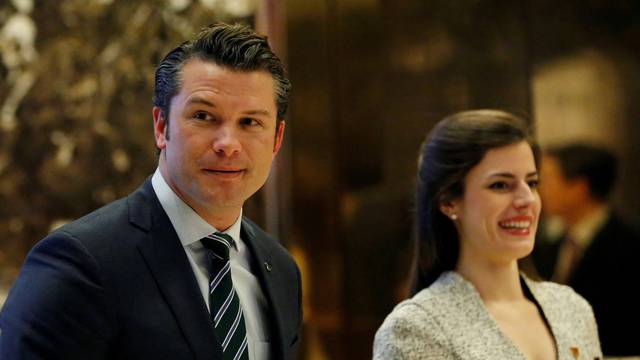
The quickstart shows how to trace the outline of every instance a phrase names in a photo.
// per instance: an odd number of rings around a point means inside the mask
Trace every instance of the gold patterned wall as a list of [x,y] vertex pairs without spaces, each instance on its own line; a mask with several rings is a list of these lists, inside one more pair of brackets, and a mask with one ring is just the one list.
[[49,1],[13,0],[0,2],[0,304],[30,247],[59,224],[78,217],[133,190],[156,168],[156,151],[153,141],[151,112],[153,79],[155,66],[166,52],[204,26],[217,20],[252,22],[258,1],[124,0],[71,0]]

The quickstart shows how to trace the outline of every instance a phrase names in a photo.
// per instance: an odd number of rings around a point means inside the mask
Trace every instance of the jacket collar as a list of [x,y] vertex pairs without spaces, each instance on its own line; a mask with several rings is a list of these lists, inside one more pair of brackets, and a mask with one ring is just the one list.
[[174,229],[159,202],[152,188],[151,182],[148,178],[145,183],[127,199],[129,208],[129,216],[130,222],[148,234],[136,245],[166,301],[171,308],[187,342],[193,351],[195,358],[200,360],[220,358],[222,354],[220,346],[214,341],[215,337],[214,328],[194,275],[183,248]]
[[273,248],[275,240],[272,239],[250,220],[244,217],[242,221],[242,228],[241,230],[242,238],[246,240],[246,244],[253,256],[255,262],[251,269],[258,278],[264,293],[268,300],[271,312],[270,317],[272,324],[271,328],[274,336],[272,345],[276,347],[272,351],[276,359],[284,359],[284,349],[287,349],[285,329],[286,319],[287,315],[281,305],[286,303],[285,299],[281,299],[286,293],[282,288],[282,281],[279,281],[285,278],[282,269],[278,268],[279,264],[275,262]]
[[[153,190],[150,178],[127,199],[129,208],[129,219],[132,224],[148,234],[137,246],[167,302],[174,312],[176,320],[180,327],[196,358],[200,360],[221,358],[222,350],[214,340],[215,336],[214,328],[191,267],[176,232]],[[254,223],[243,216],[241,230],[241,235],[250,251],[255,262],[252,269],[259,281],[270,306],[272,323],[274,354],[275,358],[284,358],[284,349],[288,348],[284,331],[287,315],[279,304],[287,303],[281,296],[286,296],[281,287],[283,274],[273,259],[273,240]]]

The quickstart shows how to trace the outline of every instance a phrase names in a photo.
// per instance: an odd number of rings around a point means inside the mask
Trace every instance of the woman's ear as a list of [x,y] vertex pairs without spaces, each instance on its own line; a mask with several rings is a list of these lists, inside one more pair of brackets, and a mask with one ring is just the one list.
[[440,201],[439,210],[446,216],[455,221],[456,220],[458,219],[458,209],[459,211],[457,204],[454,200],[446,199],[447,200],[442,200]]

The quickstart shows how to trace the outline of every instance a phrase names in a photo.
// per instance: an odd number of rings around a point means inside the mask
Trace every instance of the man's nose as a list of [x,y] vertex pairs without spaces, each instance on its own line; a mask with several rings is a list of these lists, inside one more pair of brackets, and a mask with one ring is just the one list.
[[241,144],[239,140],[237,132],[229,126],[221,126],[216,133],[212,146],[215,153],[226,156],[231,156],[241,151]]

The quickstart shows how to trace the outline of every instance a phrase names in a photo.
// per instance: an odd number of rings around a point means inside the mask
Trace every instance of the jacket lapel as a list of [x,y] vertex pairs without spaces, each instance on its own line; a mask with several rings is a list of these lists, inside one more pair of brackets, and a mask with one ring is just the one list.
[[215,340],[215,334],[209,313],[186,255],[175,231],[154,192],[150,180],[147,180],[142,187],[128,199],[129,204],[130,220],[136,226],[147,232],[147,236],[139,242],[137,246],[168,305],[174,313],[175,318],[192,350],[196,359],[208,360],[221,358],[222,354],[221,349]]
[[275,337],[274,342],[275,348],[272,352],[276,359],[284,359],[284,349],[286,349],[284,329],[285,320],[283,310],[278,304],[287,303],[281,298],[283,295],[283,291],[278,285],[279,270],[273,261],[271,249],[268,246],[269,239],[264,238],[260,231],[258,231],[252,223],[243,217],[242,222],[242,239],[245,241],[255,260],[254,272],[258,278],[262,288],[269,303],[269,307],[271,311],[271,319],[275,322],[272,327],[275,331]]

